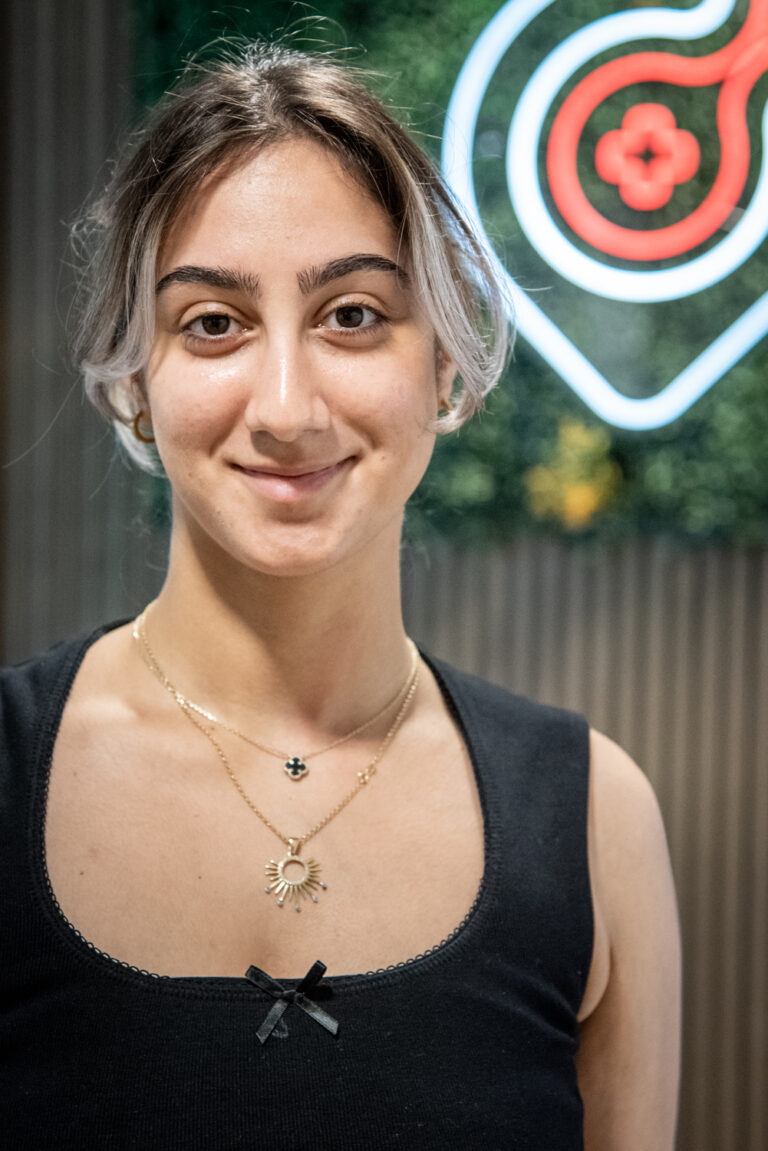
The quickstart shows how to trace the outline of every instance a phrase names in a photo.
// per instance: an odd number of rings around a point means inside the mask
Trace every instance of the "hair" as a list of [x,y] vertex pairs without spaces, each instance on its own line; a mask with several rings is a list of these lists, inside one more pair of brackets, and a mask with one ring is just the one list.
[[472,415],[501,375],[510,343],[505,300],[488,254],[463,218],[443,180],[422,150],[362,82],[363,72],[340,64],[329,55],[304,52],[278,44],[256,42],[234,49],[229,44],[215,61],[188,65],[177,84],[162,98],[146,126],[133,136],[106,189],[89,210],[75,233],[85,258],[74,352],[82,371],[87,397],[113,425],[128,453],[146,470],[158,470],[156,452],[136,438],[130,425],[141,406],[143,378],[154,334],[156,262],[169,227],[210,174],[238,166],[272,144],[299,138],[313,140],[329,150],[386,212],[409,259],[414,290],[434,329],[439,350],[456,362],[459,380],[450,411],[435,422],[436,431],[452,431]]

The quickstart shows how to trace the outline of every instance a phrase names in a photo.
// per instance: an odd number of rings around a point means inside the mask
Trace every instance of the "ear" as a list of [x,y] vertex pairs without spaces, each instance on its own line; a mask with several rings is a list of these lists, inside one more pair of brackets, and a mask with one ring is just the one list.
[[436,350],[436,380],[438,401],[441,407],[451,408],[451,395],[454,381],[458,370],[455,361],[439,346]]
[[128,391],[136,407],[141,407],[148,410],[148,398],[146,384],[145,374],[143,370],[139,370],[131,375],[128,380]]

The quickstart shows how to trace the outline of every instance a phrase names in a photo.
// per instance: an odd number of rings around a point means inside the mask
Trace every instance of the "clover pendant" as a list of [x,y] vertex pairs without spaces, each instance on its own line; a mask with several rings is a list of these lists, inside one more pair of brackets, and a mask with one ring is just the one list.
[[297,780],[302,778],[308,773],[309,769],[305,762],[298,756],[293,756],[284,763],[284,768],[286,772],[292,780]]

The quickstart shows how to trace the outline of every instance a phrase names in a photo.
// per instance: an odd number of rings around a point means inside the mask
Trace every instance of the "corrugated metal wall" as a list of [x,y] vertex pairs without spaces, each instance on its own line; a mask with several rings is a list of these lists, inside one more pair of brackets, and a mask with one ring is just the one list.
[[[768,1141],[768,709],[768,554],[711,551],[685,552],[663,545],[630,545],[605,553],[553,544],[524,542],[480,556],[440,548],[406,553],[406,612],[411,631],[438,654],[514,689],[586,712],[594,724],[620,741],[650,774],[664,809],[680,897],[686,972],[684,1078],[679,1145],[682,1151],[766,1151]],[[59,270],[66,228],[126,117],[128,82],[124,6],[117,0],[6,0],[2,52],[7,114],[1,126],[7,158],[3,187],[2,356],[3,437],[3,469],[2,614],[5,660],[21,657],[68,633],[136,609],[151,595],[161,576],[163,544],[140,525],[141,491],[135,475],[115,461],[111,441],[81,402],[65,364],[62,313],[66,306],[68,272]]]
[[685,963],[684,1069],[679,1142],[680,1151],[764,1151],[768,1146],[768,572],[766,552],[683,551],[663,543],[627,545],[611,551],[582,549],[555,543],[523,541],[489,554],[468,554],[442,547],[407,553],[404,579],[406,616],[411,633],[439,656],[524,694],[586,713],[592,723],[626,748],[651,777],[664,812],[680,903]]
[[141,485],[116,457],[110,435],[81,399],[79,385],[67,365],[65,322],[74,276],[61,259],[67,254],[67,230],[127,121],[131,90],[125,5],[116,0],[5,0],[0,56],[5,90],[1,296],[3,341],[1,347],[3,434],[1,477],[4,527],[2,546],[3,651],[6,659],[15,659],[102,616],[117,616],[133,609],[144,591],[157,583],[157,573],[147,572],[146,538],[137,520],[142,500]]

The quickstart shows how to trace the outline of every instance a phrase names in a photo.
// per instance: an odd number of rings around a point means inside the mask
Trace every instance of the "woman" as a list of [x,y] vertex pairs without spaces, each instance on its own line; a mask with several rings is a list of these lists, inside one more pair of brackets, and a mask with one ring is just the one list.
[[173,524],[167,581],[139,620],[111,626],[7,672],[3,688],[3,847],[10,893],[2,946],[10,1055],[2,1118],[12,1146],[354,1148],[669,1149],[673,1146],[678,1049],[678,937],[664,833],[648,783],[621,751],[577,717],[516,698],[419,655],[403,631],[398,564],[403,507],[428,465],[436,431],[458,427],[498,377],[503,359],[499,298],[488,264],[423,155],[352,74],[331,61],[276,47],[254,47],[184,79],[118,169],[94,219],[98,245],[80,343],[88,392],[144,467],[159,459],[172,487]]

